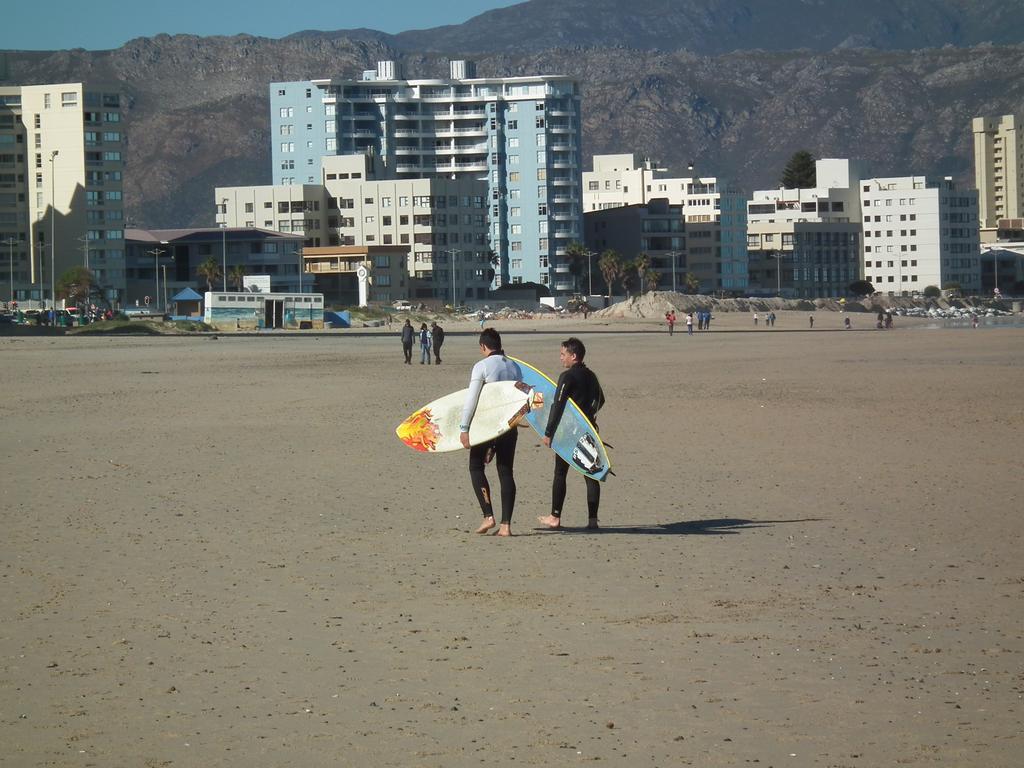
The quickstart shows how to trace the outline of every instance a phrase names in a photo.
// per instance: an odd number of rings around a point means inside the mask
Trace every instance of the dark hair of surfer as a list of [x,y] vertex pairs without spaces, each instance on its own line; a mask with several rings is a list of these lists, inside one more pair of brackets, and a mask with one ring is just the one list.
[[480,333],[479,340],[479,344],[492,351],[501,351],[502,347],[500,334],[493,328],[486,328]]
[[582,362],[585,356],[586,352],[585,346],[582,341],[575,337],[570,337],[561,343],[561,347],[565,349],[570,354],[575,356],[578,362]]

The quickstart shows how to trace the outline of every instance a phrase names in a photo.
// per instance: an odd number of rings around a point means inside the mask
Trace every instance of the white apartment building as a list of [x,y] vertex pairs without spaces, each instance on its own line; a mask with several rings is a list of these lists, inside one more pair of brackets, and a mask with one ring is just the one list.
[[230,227],[259,227],[286,233],[302,233],[306,248],[399,246],[406,254],[405,272],[416,281],[408,299],[439,299],[447,303],[486,299],[493,274],[488,233],[486,183],[470,178],[394,178],[374,154],[321,157],[318,172],[320,183],[246,187],[224,187],[215,189],[218,225]]
[[[583,173],[583,204],[588,216],[595,219],[593,225],[587,224],[587,233],[605,230],[594,213],[627,206],[647,207],[653,200],[664,200],[670,209],[678,209],[688,237],[678,235],[675,239],[655,238],[656,243],[664,243],[665,249],[650,249],[650,238],[637,239],[634,250],[647,253],[662,276],[661,284],[665,285],[673,267],[678,271],[681,262],[701,278],[703,292],[721,291],[743,293],[747,291],[746,197],[718,178],[698,176],[669,178],[660,176],[665,170],[629,154],[614,155],[594,155],[593,170]],[[600,243],[587,241],[587,248],[601,248]],[[661,207],[657,206],[658,213],[648,212],[660,218]]]
[[959,189],[949,177],[940,181],[922,176],[863,179],[860,184],[863,225],[863,278],[873,284],[876,291],[893,295],[908,295],[919,292],[931,285],[942,288],[951,283],[958,283],[963,294],[978,294],[981,290],[980,249],[978,223],[978,191]]
[[359,79],[334,78],[270,84],[273,180],[277,184],[315,183],[321,156],[375,152],[395,179],[481,180],[486,186],[490,247],[499,260],[494,284],[536,282],[548,285],[557,294],[572,289],[563,269],[567,247],[582,238],[580,90],[575,79],[559,76],[477,78],[472,61],[452,61],[447,79],[405,79],[396,61],[381,61]]
[[124,136],[121,125],[120,95],[115,91],[73,83],[0,87],[0,255],[0,296],[22,302],[51,299],[55,283],[66,270],[76,265],[88,266],[111,302],[120,302],[125,282],[122,182]]
[[979,193],[979,214],[981,228],[995,231],[999,219],[1024,218],[1024,116],[1011,114],[998,117],[975,117],[972,122],[974,145],[975,186]]
[[847,159],[821,159],[816,162],[816,188],[756,190],[747,205],[747,243],[751,292],[790,297],[810,298],[845,295],[850,284],[860,278],[861,205],[858,181],[863,172],[859,165]]

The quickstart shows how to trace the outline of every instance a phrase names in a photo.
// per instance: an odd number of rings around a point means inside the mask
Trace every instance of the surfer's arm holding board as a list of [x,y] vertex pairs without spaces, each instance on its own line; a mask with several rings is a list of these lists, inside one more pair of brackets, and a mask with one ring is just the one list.
[[459,429],[460,433],[460,441],[465,449],[470,448],[469,430],[477,407],[481,391],[485,382],[485,373],[482,361],[473,366],[470,382],[460,419]]

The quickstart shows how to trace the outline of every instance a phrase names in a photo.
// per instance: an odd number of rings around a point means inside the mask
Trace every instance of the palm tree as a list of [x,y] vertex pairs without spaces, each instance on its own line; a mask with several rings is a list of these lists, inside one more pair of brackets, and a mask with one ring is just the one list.
[[632,261],[632,266],[636,271],[636,280],[639,294],[643,295],[644,289],[644,279],[650,266],[650,257],[645,253],[641,253]]
[[620,277],[622,270],[622,264],[620,255],[615,250],[606,250],[600,257],[598,261],[599,270],[606,285],[607,296],[610,298],[613,288],[614,282]]
[[236,265],[229,269],[228,277],[230,282],[238,291],[242,291],[244,282],[245,272],[244,265]]
[[212,291],[213,284],[217,279],[221,277],[221,270],[215,258],[211,256],[197,267],[196,273],[205,280],[207,284],[207,291]]
[[588,252],[582,244],[578,242],[573,242],[567,247],[565,255],[570,274],[574,276],[574,293],[580,294],[579,282],[583,269],[584,265],[588,263]]

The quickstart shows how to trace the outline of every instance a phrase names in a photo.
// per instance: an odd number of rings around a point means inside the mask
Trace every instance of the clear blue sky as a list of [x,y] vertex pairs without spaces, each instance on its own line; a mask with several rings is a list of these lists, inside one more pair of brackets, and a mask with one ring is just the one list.
[[169,34],[223,35],[248,34],[276,39],[304,29],[334,30],[368,28],[390,33],[461,23],[488,10],[515,5],[519,0],[389,0],[370,2],[351,0],[323,3],[297,3],[263,0],[39,0],[32,2],[9,0],[0,14],[0,50],[56,50],[74,48],[97,50],[116,48],[133,38]]

